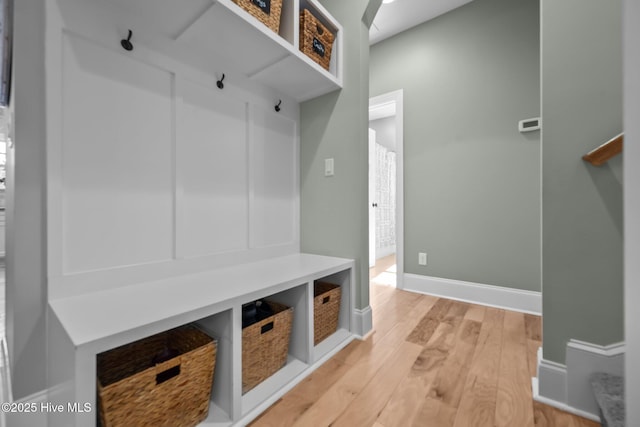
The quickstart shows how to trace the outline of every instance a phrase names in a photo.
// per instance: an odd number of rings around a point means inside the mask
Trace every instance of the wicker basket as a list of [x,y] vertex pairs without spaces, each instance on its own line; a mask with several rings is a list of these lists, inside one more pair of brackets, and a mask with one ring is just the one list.
[[233,2],[271,29],[277,34],[279,34],[279,30],[282,8],[282,0],[233,0]]
[[327,282],[316,282],[314,285],[314,345],[316,345],[332,334],[337,330],[339,315],[341,295],[341,287]]
[[242,330],[242,386],[243,394],[247,392],[276,372],[286,364],[292,325],[293,308],[271,301],[267,302],[272,308],[274,315],[251,325]]
[[335,35],[330,31],[307,9],[303,9],[300,14],[300,50],[316,62],[329,71],[331,57],[332,47]]
[[[97,356],[97,382],[100,420],[103,427],[129,426],[180,427],[195,426],[207,417],[216,355],[216,342],[200,330],[187,326],[164,332],[108,351]],[[160,354],[166,356],[159,359]]]

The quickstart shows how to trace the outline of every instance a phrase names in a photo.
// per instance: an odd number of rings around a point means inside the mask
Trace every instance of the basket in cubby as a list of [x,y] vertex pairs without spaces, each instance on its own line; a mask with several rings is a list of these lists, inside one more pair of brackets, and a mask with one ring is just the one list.
[[318,281],[314,283],[314,345],[318,344],[336,331],[338,325],[341,295],[341,286],[325,282]]
[[143,426],[190,427],[198,424],[208,417],[210,396],[213,380],[217,346],[216,341],[200,330],[192,326],[185,326],[151,336],[97,355],[97,386],[100,423],[104,427],[131,426]]
[[332,48],[335,36],[326,26],[307,9],[300,10],[300,50],[327,70],[329,70],[331,59]]
[[246,11],[276,33],[279,34],[279,30],[282,10],[282,0],[233,0],[233,2]]
[[249,391],[283,367],[287,361],[293,316],[293,308],[273,301],[265,301],[264,303],[269,305],[274,314],[242,329],[242,388],[243,394]]

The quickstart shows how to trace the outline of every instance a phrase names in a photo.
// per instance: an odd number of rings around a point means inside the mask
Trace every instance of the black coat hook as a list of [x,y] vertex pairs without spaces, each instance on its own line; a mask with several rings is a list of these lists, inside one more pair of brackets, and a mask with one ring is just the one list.
[[225,75],[224,72],[221,79],[217,81],[217,86],[219,89],[223,89],[224,87],[224,86],[223,82],[225,78]]
[[128,34],[128,38],[126,39],[121,40],[121,45],[124,49],[128,51],[132,51],[133,50],[133,46],[131,42],[132,34],[132,30],[129,30]]
[[282,104],[282,100],[279,100],[278,104],[274,107],[276,112],[280,112],[281,110],[281,109],[280,105]]

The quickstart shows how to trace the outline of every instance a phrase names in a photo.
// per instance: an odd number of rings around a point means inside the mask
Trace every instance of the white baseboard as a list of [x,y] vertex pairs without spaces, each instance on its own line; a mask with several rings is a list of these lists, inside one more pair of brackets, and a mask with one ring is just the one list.
[[381,248],[376,248],[376,253],[375,251],[376,259],[376,260],[396,253],[396,246],[394,245],[393,245]]
[[602,372],[623,376],[625,343],[619,343],[603,346],[575,340],[571,340],[567,345],[566,365],[542,359],[542,348],[538,354],[538,365],[537,370],[538,376],[532,384],[533,388],[534,399],[541,402],[568,412],[600,422],[598,407],[593,396],[589,378],[592,373]]
[[551,406],[563,411],[588,419],[592,420],[599,423],[601,419],[596,415],[579,410],[568,405],[546,397],[540,395],[538,391],[539,387],[538,378],[533,377],[532,380],[532,385],[533,399],[538,402]]
[[509,310],[540,315],[542,310],[542,300],[540,292],[522,290],[457,280],[433,277],[406,273],[404,277],[404,290],[411,291],[467,302]]
[[564,404],[567,402],[567,393],[566,366],[555,362],[546,360],[542,358],[542,348],[538,348],[538,355],[537,374],[538,386],[534,393],[548,400]]
[[593,396],[592,389],[589,379],[590,375],[596,372],[602,372],[624,377],[624,355],[625,347],[623,342],[607,346],[601,346],[575,340],[571,340],[567,345],[566,359],[567,369],[567,404],[577,409],[598,415],[598,406]]
[[373,327],[372,318],[372,311],[370,306],[368,306],[361,310],[355,308],[353,318],[354,322],[354,326],[353,331],[357,338],[364,339],[371,332]]

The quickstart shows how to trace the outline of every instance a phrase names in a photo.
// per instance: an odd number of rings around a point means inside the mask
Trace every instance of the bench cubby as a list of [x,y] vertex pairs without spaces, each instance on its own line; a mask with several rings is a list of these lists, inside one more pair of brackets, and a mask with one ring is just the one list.
[[[194,323],[217,340],[217,357],[209,417],[200,425],[207,426],[245,425],[356,337],[354,314],[354,260],[306,254],[295,254],[247,264],[108,290],[50,301],[51,329],[51,345],[50,366],[55,367],[54,392],[49,397],[52,402],[83,401],[95,406],[96,374],[96,354],[189,323]],[[264,298],[293,307],[293,320],[287,361],[284,367],[246,393],[242,395],[242,304]],[[328,281],[341,286],[342,293],[338,330],[318,345],[313,343],[313,287],[316,280]],[[94,426],[95,413],[75,413],[50,419],[49,426]]]

